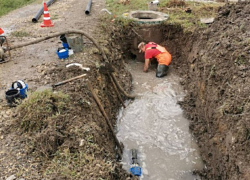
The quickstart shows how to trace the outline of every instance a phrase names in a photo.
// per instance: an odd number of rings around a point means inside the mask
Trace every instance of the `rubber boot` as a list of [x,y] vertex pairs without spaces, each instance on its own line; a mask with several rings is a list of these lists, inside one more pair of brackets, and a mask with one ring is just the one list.
[[156,77],[160,78],[161,77],[166,76],[168,71],[169,67],[163,64],[159,64],[161,65],[158,65],[156,73]]

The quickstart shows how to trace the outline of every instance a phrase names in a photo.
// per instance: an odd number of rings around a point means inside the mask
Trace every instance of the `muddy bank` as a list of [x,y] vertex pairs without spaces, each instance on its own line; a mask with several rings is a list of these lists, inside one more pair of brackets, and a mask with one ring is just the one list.
[[189,42],[185,45],[183,44],[182,52],[186,52],[184,56],[178,51],[181,61],[176,64],[180,73],[184,78],[183,82],[184,86],[189,92],[182,104],[191,123],[190,128],[197,140],[201,150],[201,154],[206,165],[207,169],[204,170],[204,176],[208,179],[249,179],[249,173],[249,129],[250,125],[249,121],[249,89],[247,86],[250,80],[249,75],[249,59],[250,55],[249,46],[249,33],[250,27],[248,21],[249,21],[250,7],[248,3],[238,3],[223,7],[219,10],[219,14],[214,23],[206,29],[198,31],[190,37]]

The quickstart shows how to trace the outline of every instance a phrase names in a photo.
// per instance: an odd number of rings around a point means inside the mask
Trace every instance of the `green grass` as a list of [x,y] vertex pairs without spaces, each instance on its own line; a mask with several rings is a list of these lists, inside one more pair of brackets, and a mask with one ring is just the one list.
[[33,2],[36,0],[0,0],[0,17],[16,9],[28,4]]
[[[200,18],[206,18],[215,17],[217,13],[219,6],[223,6],[223,3],[215,3],[189,2],[177,0],[161,0],[159,5],[158,7],[158,11],[165,13],[169,15],[169,20],[165,23],[173,24],[177,23],[182,25],[184,29],[184,31],[193,31],[197,26],[200,27],[205,27],[206,25],[200,23]],[[119,0],[106,0],[106,3],[107,9],[111,12],[114,17],[122,17],[124,13],[127,13],[131,11],[138,10],[148,10],[148,6],[149,0],[130,0],[130,2],[126,4],[127,3],[122,3],[121,4]],[[193,11],[190,13],[186,13],[184,9],[189,8]]]
[[11,32],[11,35],[17,37],[26,37],[30,35],[29,33],[23,30],[18,30],[20,31],[15,31]]
[[[109,9],[111,11],[114,16],[119,16],[123,14],[124,13],[134,10],[148,10],[148,2],[151,2],[147,0],[131,0],[130,3],[126,4],[120,3],[119,0],[106,0],[106,5],[108,10]],[[164,4],[168,1],[166,0],[161,0],[161,4]]]

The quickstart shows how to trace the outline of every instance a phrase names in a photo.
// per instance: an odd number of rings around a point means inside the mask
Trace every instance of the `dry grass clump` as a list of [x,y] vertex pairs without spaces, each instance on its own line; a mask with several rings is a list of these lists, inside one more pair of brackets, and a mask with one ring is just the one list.
[[61,92],[54,93],[54,92],[47,90],[42,92],[35,92],[31,94],[18,106],[17,110],[18,114],[16,123],[21,131],[22,133],[26,133],[28,139],[27,144],[30,152],[35,152],[39,155],[45,156],[46,158],[53,157],[59,146],[63,144],[64,140],[67,135],[64,130],[66,129],[67,121],[66,113],[68,108],[67,107],[70,100],[69,97]]
[[53,91],[45,90],[47,91],[39,92],[35,92],[29,95],[27,99],[21,104],[19,105],[18,110],[18,122],[19,126],[22,130],[24,132],[40,131],[48,125],[48,122],[46,122],[47,117],[56,116],[62,113],[67,108],[67,104],[69,101],[69,97],[66,95],[60,92],[56,93],[51,92]]
[[182,0],[171,0],[166,3],[166,7],[170,7],[168,8],[173,7],[186,7],[186,2]]

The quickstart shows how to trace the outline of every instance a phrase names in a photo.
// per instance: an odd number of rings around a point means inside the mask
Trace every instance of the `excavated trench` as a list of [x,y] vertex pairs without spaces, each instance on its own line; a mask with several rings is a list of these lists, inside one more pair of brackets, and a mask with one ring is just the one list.
[[[220,8],[214,22],[206,28],[198,29],[192,33],[183,32],[181,25],[169,24],[165,23],[161,24],[142,24],[131,25],[123,28],[123,32],[117,31],[112,34],[117,35],[117,44],[121,44],[121,48],[124,53],[124,57],[130,60],[134,58],[135,61],[143,62],[143,56],[137,53],[136,45],[140,41],[154,41],[166,47],[168,51],[172,54],[173,59],[170,68],[170,72],[166,79],[171,78],[171,73],[175,74],[181,78],[180,83],[187,91],[183,101],[178,102],[181,106],[185,115],[189,121],[189,129],[196,139],[201,153],[202,159],[205,165],[204,169],[199,172],[202,179],[220,180],[223,179],[249,179],[249,148],[250,140],[249,131],[250,127],[249,114],[250,105],[249,100],[249,88],[245,85],[250,83],[249,76],[249,58],[250,54],[249,47],[249,6],[249,2],[241,2],[234,4],[229,4]],[[138,126],[143,126],[144,118],[139,121],[140,116],[136,115],[135,120]],[[152,110],[157,110],[156,104],[151,108],[145,108],[147,113]],[[145,101],[145,105],[153,105],[151,101]],[[141,106],[136,104],[134,112]],[[145,82],[149,83],[150,79],[146,78]],[[159,98],[160,103],[165,98]],[[121,122],[127,118],[121,117]],[[152,143],[158,143],[157,138]],[[140,77],[147,77],[144,73]],[[160,160],[166,159],[162,155]],[[142,68],[135,71],[142,71]],[[146,137],[152,134],[149,132]],[[153,65],[151,70],[154,71]],[[154,128],[150,129],[154,132]],[[130,137],[122,137],[125,139]],[[142,89],[143,85],[139,87]]]
[[[123,155],[123,166],[128,172],[131,165],[131,149],[138,149],[139,162],[142,169],[142,175],[141,179],[149,180],[160,179],[173,179],[184,180],[201,179],[195,172],[202,171],[203,167],[203,163],[200,156],[199,149],[194,138],[189,130],[189,123],[184,114],[178,102],[183,100],[185,93],[180,83],[181,79],[176,70],[176,62],[180,61],[179,57],[179,51],[174,51],[182,49],[179,36],[183,41],[183,34],[180,26],[165,25],[159,22],[158,14],[150,16],[148,11],[141,13],[137,12],[131,12],[129,17],[138,18],[137,26],[131,28],[132,35],[128,41],[121,41],[127,62],[127,68],[131,73],[133,77],[133,91],[139,95],[135,100],[127,102],[127,109],[121,109],[118,116],[117,128],[118,132],[118,139],[123,143],[125,147]],[[144,59],[143,54],[139,53],[137,47],[141,40],[147,42],[152,41],[165,46],[173,56],[173,61],[168,76],[160,79],[155,77],[156,64],[153,60],[149,72],[145,74],[142,70]],[[168,20],[167,18],[160,20],[162,21]],[[168,15],[162,15],[164,18]],[[122,35],[118,37],[123,39]]]
[[165,179],[187,180],[200,179],[198,175],[194,175],[193,172],[203,169],[202,161],[199,154],[199,150],[195,141],[189,131],[189,121],[183,116],[183,111],[177,102],[183,100],[185,93],[180,84],[180,79],[173,70],[170,72],[167,77],[161,78],[155,78],[155,68],[151,68],[149,72],[147,73],[142,72],[143,63],[141,62],[130,61],[127,67],[132,74],[133,78],[133,90],[139,97],[129,103],[125,109],[121,109],[118,118],[118,137],[125,147],[123,155],[123,166],[128,172],[131,165],[131,149],[138,149],[138,155],[139,163],[142,168],[143,175],[140,179],[146,180]]

